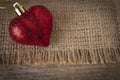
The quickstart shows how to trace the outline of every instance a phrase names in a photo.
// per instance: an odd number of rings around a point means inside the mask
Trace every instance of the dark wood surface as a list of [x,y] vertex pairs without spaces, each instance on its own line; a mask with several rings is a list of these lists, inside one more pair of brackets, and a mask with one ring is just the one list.
[[0,80],[120,80],[120,63],[116,64],[112,64],[102,65],[94,65],[96,64],[92,65],[93,64],[87,65],[89,64],[81,65],[54,65],[38,66],[32,66],[16,67],[0,67]]

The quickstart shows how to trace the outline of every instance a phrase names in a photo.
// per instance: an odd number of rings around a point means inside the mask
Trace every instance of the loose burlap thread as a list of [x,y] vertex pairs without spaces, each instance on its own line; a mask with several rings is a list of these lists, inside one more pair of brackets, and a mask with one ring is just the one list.
[[27,10],[30,6],[37,5],[43,5],[45,6],[52,12],[54,21],[53,22],[53,28],[51,36],[51,42],[50,46],[45,48],[38,46],[20,45],[22,44],[17,43],[10,38],[9,35],[8,29],[10,21],[12,18],[16,17],[14,10],[8,9],[4,10],[0,10],[0,65],[33,65],[54,64],[95,64],[114,63],[119,62],[120,54],[120,22],[120,1],[118,0],[29,0],[27,4],[23,4]]

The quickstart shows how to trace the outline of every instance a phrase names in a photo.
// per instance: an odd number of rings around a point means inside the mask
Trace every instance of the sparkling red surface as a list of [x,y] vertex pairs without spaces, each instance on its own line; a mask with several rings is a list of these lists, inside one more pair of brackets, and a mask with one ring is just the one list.
[[38,6],[34,6],[32,7],[27,11],[20,16],[17,17],[12,20],[9,27],[9,33],[12,39],[17,42],[22,44],[29,45],[34,45],[41,46],[45,47],[49,45],[50,41],[50,36],[52,28],[52,15],[50,11],[46,8],[42,6],[36,5]]

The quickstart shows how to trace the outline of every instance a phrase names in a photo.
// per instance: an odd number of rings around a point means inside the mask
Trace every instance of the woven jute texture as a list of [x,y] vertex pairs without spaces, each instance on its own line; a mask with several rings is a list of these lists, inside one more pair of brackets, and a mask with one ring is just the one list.
[[[115,63],[120,61],[120,0],[28,0],[26,4],[24,4],[25,8],[27,9],[32,6],[35,5],[42,5],[46,7],[52,12],[54,20],[53,23],[53,27],[51,37],[51,42],[49,47],[45,48],[38,46],[20,45],[22,44],[17,43],[10,38],[9,35],[8,29],[10,21],[11,20],[15,17],[17,16],[12,8],[4,9],[5,10],[0,10],[0,65],[33,65],[54,64],[94,64]],[[20,3],[23,0],[19,0]]]

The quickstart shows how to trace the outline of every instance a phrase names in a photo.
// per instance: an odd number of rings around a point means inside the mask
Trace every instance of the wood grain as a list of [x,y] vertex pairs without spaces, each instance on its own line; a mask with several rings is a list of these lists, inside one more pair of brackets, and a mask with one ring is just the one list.
[[16,67],[0,67],[0,80],[120,80],[120,62],[119,64],[115,64],[101,65],[86,65],[88,64],[84,65],[54,65],[38,66],[32,66]]

